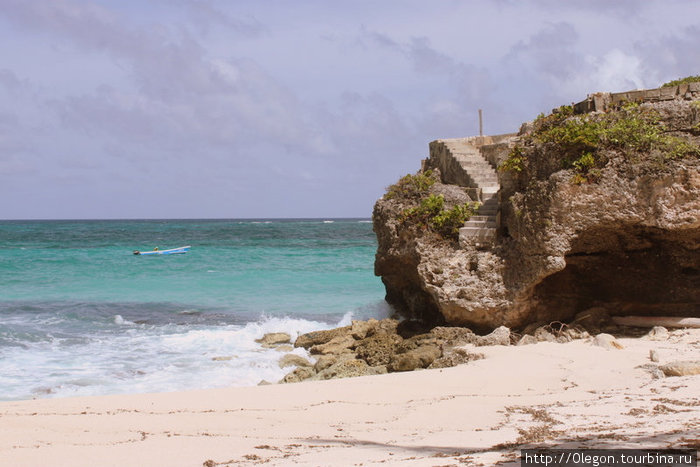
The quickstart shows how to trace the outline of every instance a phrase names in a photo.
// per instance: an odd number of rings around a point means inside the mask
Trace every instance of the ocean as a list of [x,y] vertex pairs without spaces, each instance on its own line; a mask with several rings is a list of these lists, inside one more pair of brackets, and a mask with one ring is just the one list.
[[[380,279],[372,274],[376,242],[369,219],[266,219],[260,220],[123,220],[95,221],[0,221],[0,400],[173,391],[259,384],[263,380],[275,383],[291,370],[278,368],[279,351],[263,348],[254,341],[267,332],[286,332],[292,335],[349,324],[352,319],[384,318],[391,314]],[[190,245],[188,254],[137,257],[131,251],[173,248]],[[303,348],[293,352],[305,355]]]

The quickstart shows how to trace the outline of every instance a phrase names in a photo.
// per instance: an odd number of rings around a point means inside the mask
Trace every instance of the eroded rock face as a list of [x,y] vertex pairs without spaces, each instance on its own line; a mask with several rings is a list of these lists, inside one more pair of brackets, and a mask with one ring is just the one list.
[[[373,213],[374,228],[379,242],[374,269],[386,285],[386,300],[407,315],[438,323],[468,326],[481,332],[503,325],[519,330],[532,323],[546,324],[555,321],[570,322],[579,312],[601,306],[611,315],[655,315],[700,316],[700,189],[700,159],[694,155],[669,160],[664,154],[647,154],[631,159],[613,151],[604,154],[608,161],[595,183],[574,183],[571,170],[561,170],[556,147],[543,144],[528,170],[518,177],[501,172],[499,237],[491,249],[461,248],[456,244],[416,230],[406,229],[399,220],[404,206],[395,199],[379,199]],[[667,129],[695,144],[700,143],[700,108],[695,101],[672,101],[646,105],[661,114]]]
[[567,171],[555,173],[546,181],[534,183],[527,191],[514,193],[505,207],[505,224],[511,237],[503,242],[508,274],[503,280],[513,292],[514,303],[518,311],[513,318],[522,323],[530,321],[569,320],[578,312],[600,304],[614,315],[639,314],[696,316],[699,310],[700,290],[697,286],[700,275],[700,180],[697,161],[687,160],[673,166],[669,172],[660,176],[651,174],[630,178],[610,167],[603,170],[602,178],[598,183],[577,185],[571,183]]

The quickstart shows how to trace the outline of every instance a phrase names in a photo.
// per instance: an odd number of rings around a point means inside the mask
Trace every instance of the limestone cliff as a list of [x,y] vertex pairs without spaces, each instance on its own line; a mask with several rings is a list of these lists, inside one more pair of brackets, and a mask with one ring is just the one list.
[[[647,98],[658,94],[643,94],[639,105],[626,105],[614,95],[598,96],[574,107],[565,107],[523,126],[519,134],[432,142],[430,158],[424,162],[420,174],[430,170],[440,178],[416,197],[385,196],[375,204],[373,219],[378,241],[375,270],[386,286],[386,299],[402,313],[433,321],[487,330],[502,325],[519,329],[531,324],[571,320],[578,312],[601,305],[612,315],[642,314],[700,316],[700,100],[700,85],[664,91],[666,98]],[[484,202],[497,201],[494,212],[478,213],[460,231],[459,237],[440,234],[428,223],[412,223],[406,213],[420,209],[419,198],[442,193],[446,208],[470,199]],[[476,159],[478,154],[493,167],[499,166],[496,188],[487,167]]]

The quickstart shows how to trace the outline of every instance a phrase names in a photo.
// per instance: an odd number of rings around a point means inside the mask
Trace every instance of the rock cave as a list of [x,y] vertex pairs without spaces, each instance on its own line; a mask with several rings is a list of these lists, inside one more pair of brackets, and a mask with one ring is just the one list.
[[540,319],[557,319],[564,322],[570,320],[575,314],[588,308],[601,306],[609,310],[611,315],[658,315],[697,316],[700,312],[700,270],[696,269],[700,261],[700,230],[680,231],[666,231],[659,229],[627,225],[610,228],[590,229],[578,236],[572,244],[570,252],[565,256],[566,268],[547,277],[534,287],[532,296]]

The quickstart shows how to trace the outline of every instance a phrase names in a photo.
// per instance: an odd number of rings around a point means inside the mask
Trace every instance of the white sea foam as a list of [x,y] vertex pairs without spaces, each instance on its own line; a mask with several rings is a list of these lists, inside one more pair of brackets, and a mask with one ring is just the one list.
[[[294,318],[264,317],[257,321],[241,325],[187,327],[172,325],[158,326],[134,324],[116,315],[113,322],[120,326],[131,325],[119,332],[80,340],[55,338],[30,344],[24,348],[5,347],[1,356],[5,363],[3,372],[0,376],[0,385],[3,389],[2,399],[24,399],[36,397],[58,397],[147,392],[164,392],[208,388],[255,385],[264,380],[271,382],[278,382],[290,369],[280,369],[278,363],[282,355],[279,351],[264,348],[254,341],[269,332],[285,332],[290,334],[292,342],[302,333],[350,324],[352,313],[348,312],[338,324],[332,325],[316,321]],[[305,349],[295,348],[293,353],[310,358]]]
[[348,326],[348,325],[352,324],[353,315],[354,315],[352,311],[347,311],[344,315],[340,322],[339,322],[337,326],[340,327]]
[[194,315],[199,314],[202,312],[196,309],[189,309],[189,308],[177,312],[177,314],[184,315]]
[[126,320],[120,315],[118,314],[114,316],[114,323],[118,325],[135,325],[135,323],[131,321],[127,320]]

